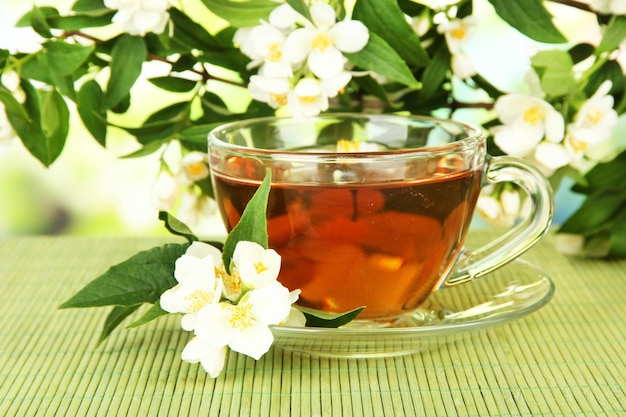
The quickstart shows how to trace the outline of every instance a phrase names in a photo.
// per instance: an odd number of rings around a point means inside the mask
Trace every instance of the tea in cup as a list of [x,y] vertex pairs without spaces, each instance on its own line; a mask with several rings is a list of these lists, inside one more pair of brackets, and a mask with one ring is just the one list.
[[[210,165],[216,201],[229,232],[237,224],[245,207],[270,169],[272,178],[267,210],[268,245],[281,255],[282,263],[279,281],[291,290],[301,289],[299,305],[339,314],[365,305],[359,319],[381,323],[391,322],[415,311],[433,291],[482,276],[514,259],[538,241],[550,225],[553,209],[552,190],[543,175],[523,160],[505,156],[487,156],[485,136],[479,129],[456,121],[413,116],[346,113],[325,115],[303,120],[275,117],[244,120],[227,124],[213,130],[209,136]],[[525,189],[532,204],[531,213],[526,220],[483,248],[467,250],[464,244],[482,186],[510,181]]]

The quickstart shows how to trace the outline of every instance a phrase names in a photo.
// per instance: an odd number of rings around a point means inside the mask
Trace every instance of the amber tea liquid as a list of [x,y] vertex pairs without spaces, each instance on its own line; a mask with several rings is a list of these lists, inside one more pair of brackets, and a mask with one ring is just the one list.
[[[300,305],[332,312],[343,312],[362,306],[367,306],[359,319],[374,319],[393,316],[413,310],[428,297],[437,282],[443,279],[458,255],[471,219],[480,188],[480,171],[470,171],[403,183],[329,186],[272,184],[268,205],[268,225],[269,245],[283,257],[279,280],[289,289],[301,289]],[[238,222],[245,207],[259,185],[225,178],[213,172],[215,191],[220,210],[229,231]]]

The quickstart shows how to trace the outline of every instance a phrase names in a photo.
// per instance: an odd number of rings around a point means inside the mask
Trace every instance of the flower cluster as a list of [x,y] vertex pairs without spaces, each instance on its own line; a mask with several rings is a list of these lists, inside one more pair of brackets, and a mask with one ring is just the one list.
[[311,4],[310,10],[311,20],[307,19],[286,4],[277,7],[269,16],[269,21],[256,26],[239,29],[233,38],[244,54],[253,60],[247,68],[258,68],[258,74],[251,77],[248,89],[253,99],[266,103],[276,109],[286,105],[294,117],[313,116],[328,109],[330,99],[346,88],[353,76],[346,68],[347,60],[343,53],[355,53],[363,49],[369,40],[369,32],[364,24],[356,20],[344,20],[337,23],[335,10],[328,4],[319,1]]
[[211,245],[197,241],[192,243],[184,254],[176,260],[174,275],[179,284],[160,295],[160,305],[163,310],[172,313],[182,313],[181,327],[185,330],[194,332],[194,336],[182,352],[182,359],[191,363],[200,363],[211,377],[217,377],[223,368],[227,348],[258,359],[268,351],[274,339],[269,326],[284,324],[304,326],[306,321],[301,312],[291,306],[298,298],[299,290],[290,291],[277,281],[281,258],[274,250],[266,249],[254,242],[240,241],[236,245],[228,274],[222,260],[222,253]]
[[107,8],[118,10],[113,17],[112,21],[120,25],[124,31],[132,35],[144,36],[150,32],[159,34],[164,31],[169,20],[169,15],[166,11],[170,5],[168,0],[104,0],[104,4]]
[[507,154],[532,160],[548,176],[552,175],[557,169],[570,165],[575,168],[583,168],[582,164],[588,157],[588,150],[610,139],[612,132],[618,121],[618,113],[613,109],[614,101],[613,96],[609,95],[611,81],[605,81],[589,99],[585,100],[573,117],[573,121],[566,126],[563,115],[542,98],[517,94],[509,94],[499,97],[495,104],[494,108],[503,124],[492,128],[495,143]]

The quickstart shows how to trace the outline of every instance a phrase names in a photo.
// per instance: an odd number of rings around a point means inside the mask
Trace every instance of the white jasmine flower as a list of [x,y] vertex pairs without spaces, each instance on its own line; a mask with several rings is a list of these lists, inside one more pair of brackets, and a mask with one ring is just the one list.
[[[249,288],[260,288],[269,285],[276,281],[280,270],[281,262],[281,257],[274,249],[265,249],[257,243],[246,241],[239,241],[236,246],[232,258],[231,274],[239,276],[244,285]],[[236,270],[236,274],[232,271]]]
[[498,98],[495,103],[494,108],[500,120],[504,124],[493,129],[495,144],[506,153],[513,156],[522,157],[529,156],[544,138],[555,143],[560,142],[564,135],[564,120],[561,114],[555,110],[550,104],[539,98],[516,94],[508,94]]
[[276,8],[270,13],[269,18],[269,23],[273,26],[278,28],[282,30],[286,30],[290,28],[300,20],[304,20],[303,16],[298,13],[287,3],[283,3]]
[[448,48],[452,55],[451,64],[451,68],[454,74],[461,79],[466,79],[476,74],[475,67],[470,57],[465,52],[463,48],[471,38],[471,31],[470,27],[476,25],[476,18],[473,16],[468,16],[462,19],[455,19],[440,24],[437,28],[438,32],[444,34]]
[[288,96],[288,105],[294,117],[310,117],[315,116],[328,109],[329,105],[328,95],[325,93],[320,81],[312,78],[303,78],[298,83]]
[[612,85],[607,79],[598,89],[581,107],[574,118],[574,122],[568,126],[568,130],[565,140],[565,145],[572,154],[575,160],[580,160],[589,148],[607,140],[612,136],[613,128],[618,124],[618,113],[613,109],[614,99],[609,93]]
[[7,117],[5,107],[0,101],[0,144],[4,143],[8,143],[14,140],[17,136],[17,135]]
[[561,144],[545,141],[543,141],[537,145],[534,154],[534,160],[545,175],[548,176],[552,175],[557,169],[567,165],[571,162],[571,153]]
[[143,36],[150,32],[157,34],[163,33],[169,19],[169,15],[167,11],[169,4],[169,0],[104,0],[105,6],[110,9],[118,10],[113,18],[113,22],[120,24],[125,32],[131,35]]
[[260,75],[254,75],[250,77],[250,81],[248,85],[248,89],[253,99],[262,102],[266,103],[271,107],[275,109],[283,106],[287,104],[288,98],[291,88],[289,80],[282,78],[265,77]]
[[622,15],[626,15],[626,0],[590,0],[590,7],[594,10],[601,13],[605,14]]
[[346,62],[343,52],[354,53],[363,49],[369,40],[369,33],[367,27],[359,21],[351,20],[336,22],[336,12],[330,5],[320,2],[315,2],[310,6],[310,11],[313,22],[307,22],[305,27],[297,29],[288,35],[285,45],[285,54],[292,64],[299,66],[306,61],[308,66],[314,75],[321,79],[333,77],[343,70]]
[[471,15],[461,19],[455,19],[441,23],[437,28],[438,32],[444,34],[449,50],[453,55],[458,53],[463,52],[463,47],[471,38],[472,31],[471,27],[476,25],[477,21],[476,17]]
[[499,202],[494,196],[490,195],[481,195],[477,202],[477,210],[481,215],[484,218],[492,222],[499,218],[501,215],[501,207]]
[[223,268],[220,251],[211,245],[197,241],[192,243],[184,254],[176,260],[174,276],[178,282],[176,286],[163,293],[160,298],[161,309],[173,313],[184,313],[181,323],[182,328],[189,331],[193,330],[199,312],[208,305],[218,303],[222,294],[222,282]]
[[191,363],[196,363],[200,362],[205,371],[213,378],[216,378],[221,372],[224,366],[227,349],[226,345],[220,345],[216,346],[213,342],[213,338],[200,338],[196,336],[185,346],[181,355],[182,360]]
[[585,244],[585,240],[584,236],[577,234],[558,233],[556,236],[555,241],[557,249],[562,253],[568,255],[579,255],[583,253]]
[[19,74],[15,71],[11,69],[5,69],[2,73],[0,77],[0,82],[6,89],[10,91],[14,98],[20,103],[25,103],[26,99],[26,95],[24,91],[21,87],[21,82]]
[[510,216],[518,216],[520,211],[521,204],[521,200],[520,193],[516,190],[505,188],[500,194],[500,201],[502,208],[503,214]]
[[210,174],[208,163],[208,155],[198,151],[193,151],[186,154],[183,158],[176,178],[179,184],[184,185],[189,185],[200,180],[207,178]]
[[161,170],[158,175],[152,189],[152,202],[157,209],[161,211],[171,211],[175,204],[179,191],[179,184],[169,170]]
[[463,52],[459,52],[452,55],[451,60],[451,68],[454,75],[463,80],[464,80],[477,74],[475,67],[472,60],[468,55]]
[[477,210],[480,215],[491,224],[502,227],[512,227],[518,219],[527,217],[531,208],[530,199],[526,198],[523,199],[518,190],[506,187],[500,190],[495,191],[494,187],[486,187],[480,196],[477,203]]
[[269,285],[248,291],[236,305],[224,302],[208,305],[199,312],[195,325],[195,335],[202,340],[212,339],[214,346],[224,345],[233,350],[258,359],[269,350],[274,338],[269,326],[279,324],[285,321],[290,313],[291,305],[291,299],[289,291],[277,281]]
[[[285,321],[278,324],[283,326],[298,327],[305,327],[306,323],[306,318],[302,312],[296,308],[292,306],[290,309],[290,313]],[[289,295],[290,302],[293,304],[298,300],[301,290],[298,289],[290,292]]]
[[253,60],[247,66],[248,69],[261,66],[259,71],[263,75],[271,77],[292,77],[292,67],[284,52],[285,36],[280,30],[266,23],[264,23],[248,30],[237,36],[237,40],[242,42],[240,46],[242,52]]
[[183,193],[180,199],[180,204],[177,210],[177,217],[186,224],[191,227],[199,225],[202,218],[206,217],[216,211],[216,204],[210,197],[203,193],[198,193],[192,188],[188,188]]

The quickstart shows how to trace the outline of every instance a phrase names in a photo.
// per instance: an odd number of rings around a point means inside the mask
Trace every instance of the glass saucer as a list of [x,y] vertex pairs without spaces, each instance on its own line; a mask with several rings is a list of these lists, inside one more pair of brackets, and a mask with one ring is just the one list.
[[316,356],[354,358],[382,357],[404,355],[426,350],[467,337],[471,332],[491,328],[525,316],[544,306],[553,297],[554,285],[547,273],[528,262],[518,259],[483,277],[473,281],[437,291],[408,319],[391,327],[343,327],[334,329],[275,326],[272,330],[275,337],[274,346],[280,349]]

